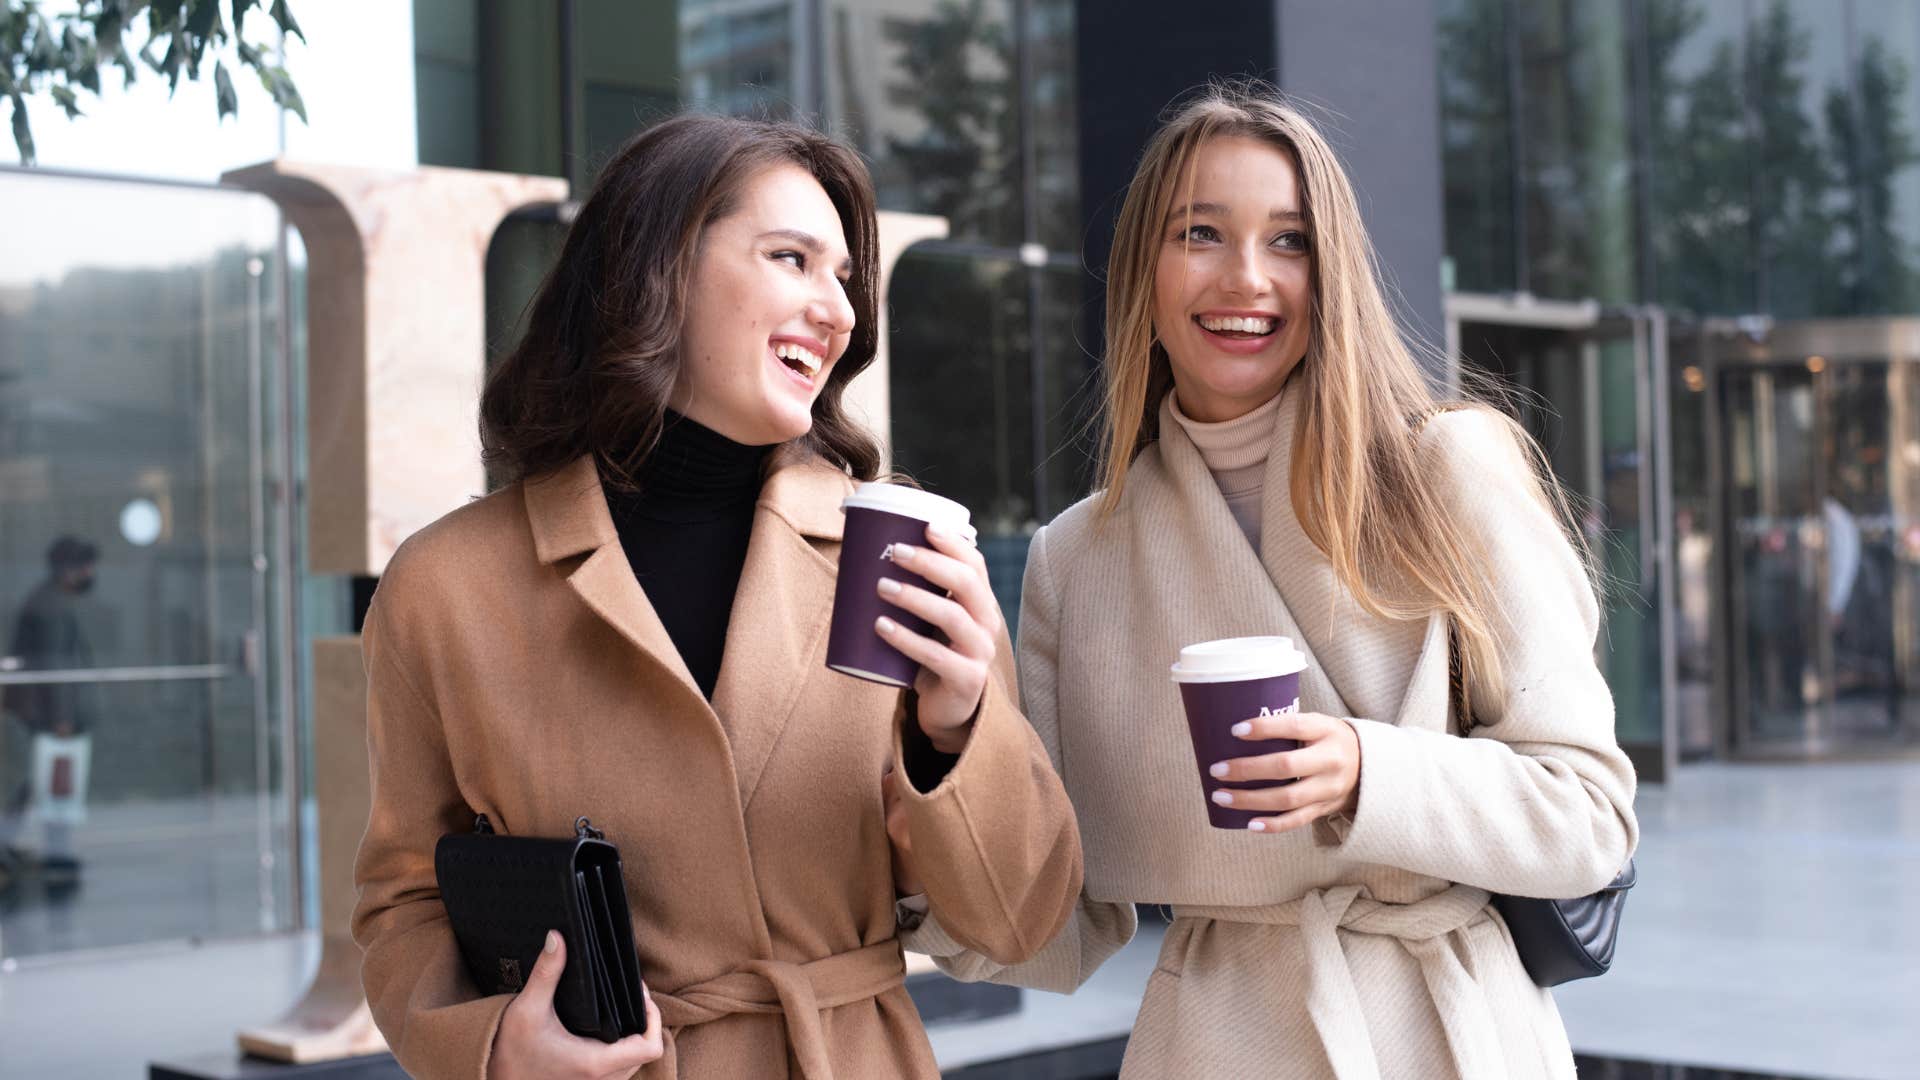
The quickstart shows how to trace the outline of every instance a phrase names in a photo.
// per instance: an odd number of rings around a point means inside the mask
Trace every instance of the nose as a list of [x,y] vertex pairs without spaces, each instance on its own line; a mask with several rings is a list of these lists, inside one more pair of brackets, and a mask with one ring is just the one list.
[[807,316],[810,322],[834,335],[849,334],[855,326],[856,314],[845,287],[837,278],[832,278],[829,283],[809,305]]
[[1224,272],[1221,288],[1231,294],[1249,297],[1259,297],[1268,291],[1269,280],[1263,272],[1260,253],[1249,246],[1236,249],[1230,258]]

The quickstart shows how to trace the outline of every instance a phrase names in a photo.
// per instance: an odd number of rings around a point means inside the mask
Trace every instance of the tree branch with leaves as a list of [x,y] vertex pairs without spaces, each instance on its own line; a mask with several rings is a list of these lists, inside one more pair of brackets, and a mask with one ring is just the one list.
[[[36,155],[24,99],[45,92],[72,120],[81,117],[79,91],[100,95],[102,71],[118,66],[125,86],[137,81],[138,61],[167,79],[170,96],[183,78],[197,82],[211,51],[218,119],[238,114],[238,99],[225,56],[230,45],[238,66],[252,69],[277,105],[307,121],[304,104],[290,75],[270,47],[249,43],[242,34],[248,12],[260,8],[282,34],[306,39],[285,0],[79,0],[69,12],[45,13],[39,0],[0,0],[0,94],[12,103],[12,131],[22,164],[34,164]],[[136,49],[129,38],[145,27],[144,43]]]

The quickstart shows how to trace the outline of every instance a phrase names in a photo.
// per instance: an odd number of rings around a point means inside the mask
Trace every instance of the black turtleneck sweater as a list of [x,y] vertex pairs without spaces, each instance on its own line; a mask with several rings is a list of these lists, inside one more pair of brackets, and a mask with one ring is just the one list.
[[610,511],[631,568],[703,694],[712,697],[720,669],[731,608],[746,555],[765,459],[772,448],[741,445],[691,420],[669,413],[661,440],[636,478],[638,494],[605,489]]

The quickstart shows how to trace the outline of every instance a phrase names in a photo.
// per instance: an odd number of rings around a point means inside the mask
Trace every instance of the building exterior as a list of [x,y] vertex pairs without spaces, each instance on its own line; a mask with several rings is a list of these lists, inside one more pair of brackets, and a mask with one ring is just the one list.
[[[105,100],[82,122],[35,112],[45,169],[0,168],[0,710],[38,686],[86,687],[96,700],[76,887],[33,871],[49,834],[18,810],[35,743],[18,714],[0,722],[0,840],[27,853],[0,881],[0,971],[74,963],[107,948],[288,934],[312,923],[309,643],[350,629],[371,582],[305,570],[305,253],[268,200],[210,183],[225,169],[285,154],[559,176],[583,193],[604,157],[646,122],[686,107],[811,119],[849,140],[870,159],[883,208],[945,217],[949,237],[917,244],[898,264],[889,296],[894,465],[972,507],[1011,621],[1030,532],[1088,491],[1103,262],[1120,194],[1159,107],[1211,75],[1260,74],[1322,109],[1352,168],[1408,328],[1435,348],[1434,378],[1495,372],[1577,496],[1609,581],[1602,655],[1619,704],[1619,732],[1650,782],[1695,759],[1901,757],[1920,738],[1920,0],[1191,0],[1178,6],[1139,0],[417,0],[302,12],[310,43],[287,45],[314,123],[288,124],[263,96],[243,98],[243,123],[220,130],[189,84],[177,104]],[[96,545],[98,588],[72,604],[91,650],[84,662],[39,662],[14,650],[17,606],[47,577],[46,551],[62,535]],[[488,254],[488,349],[504,350],[563,228],[554,206],[509,218]]]

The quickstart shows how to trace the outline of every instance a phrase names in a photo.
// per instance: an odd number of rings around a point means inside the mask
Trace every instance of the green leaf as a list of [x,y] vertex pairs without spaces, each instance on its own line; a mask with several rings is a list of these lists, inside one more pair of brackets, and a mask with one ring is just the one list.
[[261,67],[263,62],[260,52],[243,41],[237,41],[237,49],[240,60],[245,64],[257,69]]
[[111,10],[102,16],[96,24],[96,44],[101,56],[110,60],[121,58],[124,53],[124,43],[122,39],[124,24],[122,17],[117,10]]
[[187,14],[186,25],[188,32],[199,40],[198,47],[204,48],[205,40],[217,35],[224,35],[224,29],[220,22],[219,7],[219,0],[192,0]]
[[285,0],[274,0],[270,12],[275,21],[283,32],[298,37],[305,44],[306,40],[302,31],[290,10]]
[[259,0],[231,0],[231,14],[230,14],[232,34],[236,41],[240,40],[244,18],[247,11],[258,5]]
[[49,87],[51,95],[55,101],[64,111],[69,120],[75,119],[83,115],[77,104],[77,97],[69,87],[55,84]]
[[222,121],[229,115],[237,115],[237,95],[229,74],[223,62],[216,60],[214,74],[218,115]]
[[303,101],[291,78],[283,67],[275,66],[265,66],[260,69],[260,76],[263,84],[273,98],[282,108],[296,113],[304,124],[308,120]]
[[184,0],[154,0],[149,9],[149,29],[150,37],[156,38],[177,29]]
[[169,95],[171,96],[177,86],[183,66],[187,58],[188,50],[185,45],[184,35],[177,31],[170,36],[168,50],[162,62],[162,69],[169,79]]
[[13,109],[12,116],[12,130],[22,165],[34,165],[36,160],[35,147],[32,137],[24,103],[20,95],[16,92],[12,96]]
[[60,65],[61,55],[58,39],[44,18],[36,16],[34,20],[34,44],[29,59],[29,71],[52,70]]

